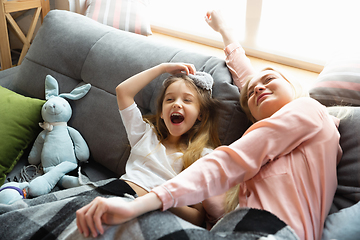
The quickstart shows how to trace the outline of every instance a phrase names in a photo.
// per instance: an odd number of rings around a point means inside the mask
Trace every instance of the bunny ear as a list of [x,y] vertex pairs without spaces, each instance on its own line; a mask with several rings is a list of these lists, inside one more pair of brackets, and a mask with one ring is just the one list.
[[77,100],[81,98],[87,94],[91,87],[91,84],[86,84],[84,85],[83,85],[74,89],[74,90],[69,93],[63,93],[59,95],[60,97],[67,98],[73,100]]
[[51,75],[47,75],[45,81],[45,99],[47,100],[51,98],[51,97],[58,96],[59,92],[58,84],[55,78],[54,79]]

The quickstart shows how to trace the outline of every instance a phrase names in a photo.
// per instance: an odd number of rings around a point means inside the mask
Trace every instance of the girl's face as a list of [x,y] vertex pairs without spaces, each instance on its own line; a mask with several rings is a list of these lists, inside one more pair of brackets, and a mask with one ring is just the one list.
[[249,83],[247,93],[248,101],[247,101],[249,109],[253,117],[258,121],[271,116],[277,111],[295,98],[295,92],[291,84],[278,73],[272,70],[266,70],[261,72],[251,79]]
[[165,92],[165,94],[162,105],[162,109],[161,118],[163,119],[171,137],[178,137],[178,138],[192,128],[198,118],[200,121],[200,105],[198,97],[196,90],[190,87],[186,84],[184,80],[178,80],[169,85]]

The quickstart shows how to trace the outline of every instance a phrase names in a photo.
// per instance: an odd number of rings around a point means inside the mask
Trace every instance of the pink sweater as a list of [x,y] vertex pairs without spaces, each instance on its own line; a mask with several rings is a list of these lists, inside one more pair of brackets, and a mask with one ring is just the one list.
[[162,200],[164,210],[173,207],[195,204],[203,200],[223,193],[236,184],[241,183],[239,199],[239,206],[255,208],[268,210],[292,227],[301,239],[321,239],[323,225],[330,208],[337,185],[336,166],[342,155],[342,151],[339,144],[339,134],[337,128],[339,120],[330,116],[324,106],[310,98],[301,98],[290,102],[269,118],[260,121],[252,125],[242,137],[229,146],[221,146],[206,156],[200,159],[177,176],[164,184],[151,190]]
[[230,44],[224,49],[226,56],[226,63],[228,68],[231,73],[234,83],[240,89],[240,91],[246,80],[249,75],[253,75],[255,72],[252,66],[250,61],[245,54],[245,52],[241,46],[238,42]]

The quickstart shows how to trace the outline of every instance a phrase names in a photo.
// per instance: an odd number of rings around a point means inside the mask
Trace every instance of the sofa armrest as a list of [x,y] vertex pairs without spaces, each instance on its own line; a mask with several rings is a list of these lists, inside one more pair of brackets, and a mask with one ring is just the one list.
[[7,88],[11,90],[11,84],[14,78],[15,80],[16,76],[16,72],[17,73],[19,69],[18,65],[17,67],[13,67],[2,71],[0,71],[0,86]]

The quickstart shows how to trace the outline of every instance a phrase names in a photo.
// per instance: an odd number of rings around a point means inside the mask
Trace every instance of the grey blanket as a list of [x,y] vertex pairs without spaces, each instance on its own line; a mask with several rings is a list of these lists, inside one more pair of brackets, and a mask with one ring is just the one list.
[[[0,238],[8,240],[17,239],[85,239],[78,231],[76,225],[76,210],[89,203],[97,196],[109,197],[120,196],[129,201],[133,199],[124,193],[123,186],[120,180],[116,179],[110,179],[92,184],[84,185],[80,187],[58,191],[32,199],[28,199],[20,200],[11,205],[4,205],[0,204],[0,227],[1,231]],[[141,217],[120,225],[106,227],[105,234],[97,238],[102,239],[195,239],[209,239],[207,240],[217,239],[298,239],[293,230],[275,216],[268,212],[254,209],[242,209],[228,214],[213,227],[211,231],[193,225],[181,219],[169,212],[154,211],[143,215]]]

